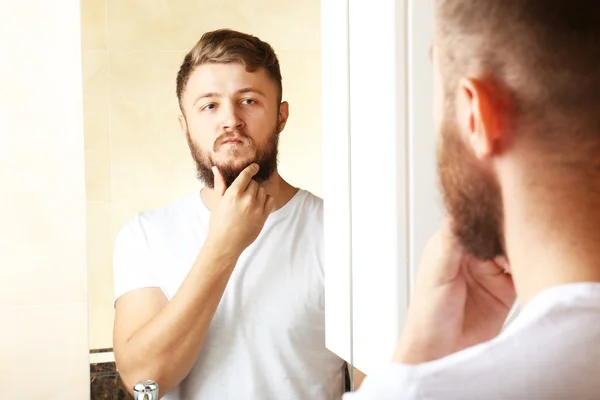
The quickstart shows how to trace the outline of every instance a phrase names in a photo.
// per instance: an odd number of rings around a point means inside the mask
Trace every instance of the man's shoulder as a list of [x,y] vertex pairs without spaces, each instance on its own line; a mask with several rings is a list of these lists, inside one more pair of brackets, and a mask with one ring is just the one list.
[[323,204],[324,204],[323,199],[309,190],[300,188],[299,191],[301,193],[305,196],[305,200],[308,207],[316,209],[320,209],[322,212]]
[[145,237],[155,231],[165,231],[167,227],[179,221],[187,221],[194,212],[197,203],[195,197],[199,194],[190,193],[165,205],[137,212],[123,223],[116,240],[126,240],[131,237]]
[[295,212],[297,217],[314,220],[322,225],[323,219],[323,208],[324,204],[323,199],[310,191],[305,189],[299,189],[297,195],[295,196],[297,204],[295,208]]
[[318,195],[311,191],[311,190],[300,187],[298,189],[299,191],[304,193],[309,197],[315,201],[322,203],[323,201],[323,199]]

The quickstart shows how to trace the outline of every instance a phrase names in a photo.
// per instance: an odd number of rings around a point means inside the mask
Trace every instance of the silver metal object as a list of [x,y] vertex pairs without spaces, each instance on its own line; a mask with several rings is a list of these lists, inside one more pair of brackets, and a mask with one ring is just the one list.
[[137,383],[136,384],[133,389],[134,391],[134,400],[159,400],[159,395],[158,391],[159,389],[158,385],[155,381],[151,380],[144,380]]

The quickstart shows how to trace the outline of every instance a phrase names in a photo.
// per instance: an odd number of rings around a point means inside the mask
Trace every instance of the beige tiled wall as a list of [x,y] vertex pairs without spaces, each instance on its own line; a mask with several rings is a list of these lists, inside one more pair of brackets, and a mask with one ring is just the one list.
[[194,169],[185,140],[178,127],[178,111],[175,93],[175,76],[184,55],[205,31],[227,27],[256,35],[272,44],[281,59],[285,100],[290,101],[290,119],[280,141],[280,172],[289,182],[321,195],[321,153],[320,12],[320,0],[226,0],[214,1],[178,0],[82,0],[84,90],[88,232],[88,254],[90,305],[90,348],[112,347],[112,282],[111,259],[114,238],[123,221],[138,211],[162,205],[181,196],[196,186]]
[[84,167],[79,0],[46,1],[42,0],[20,0],[0,2],[0,106],[0,319],[0,398],[5,399],[40,398],[49,399],[89,399],[89,381]]

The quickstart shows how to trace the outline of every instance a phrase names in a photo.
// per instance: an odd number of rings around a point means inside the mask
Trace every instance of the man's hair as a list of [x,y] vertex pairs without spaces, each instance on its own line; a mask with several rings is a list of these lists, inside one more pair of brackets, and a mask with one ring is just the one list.
[[595,168],[600,167],[600,0],[436,0],[436,39],[440,45],[439,62],[447,93],[455,93],[459,78],[471,67],[477,68],[508,94],[516,118],[513,122],[519,134],[531,133],[536,145],[555,153],[563,162],[572,163],[561,150],[574,147],[596,155]]
[[180,107],[183,113],[182,98],[188,80],[195,68],[203,64],[212,63],[238,63],[244,66],[248,72],[255,72],[263,67],[278,86],[278,103],[282,98],[282,79],[278,59],[272,47],[267,43],[254,36],[229,29],[221,29],[205,33],[191,50],[186,55],[177,75],[176,86],[176,92]]

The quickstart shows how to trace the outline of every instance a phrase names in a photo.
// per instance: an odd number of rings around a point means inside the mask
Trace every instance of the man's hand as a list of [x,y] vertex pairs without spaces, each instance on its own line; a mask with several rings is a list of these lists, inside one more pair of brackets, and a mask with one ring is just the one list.
[[484,261],[476,260],[462,249],[452,233],[450,223],[446,222],[440,231],[430,240],[425,249],[407,319],[401,339],[394,356],[394,362],[413,364],[435,360],[471,346],[490,340],[499,333],[515,300],[516,295],[511,276],[505,273],[506,259],[500,258],[493,261]]
[[274,198],[265,193],[265,189],[251,178],[260,170],[258,164],[252,164],[243,170],[230,187],[226,188],[225,182],[217,167],[213,167],[214,179],[214,191],[218,198],[216,205],[211,213],[210,224],[207,242],[214,243],[221,245],[225,244],[229,250],[235,254],[239,254],[252,243],[258,236],[263,227],[266,220],[275,207]]

